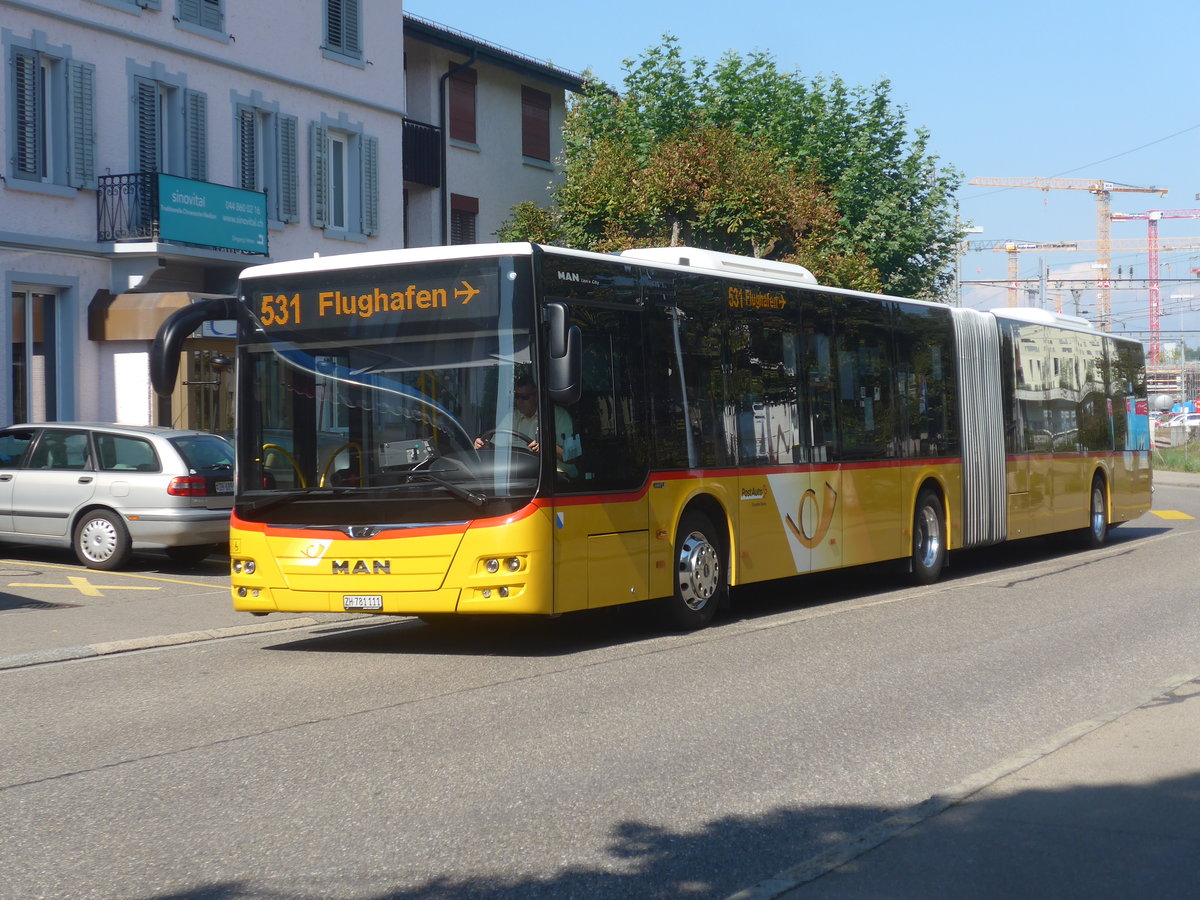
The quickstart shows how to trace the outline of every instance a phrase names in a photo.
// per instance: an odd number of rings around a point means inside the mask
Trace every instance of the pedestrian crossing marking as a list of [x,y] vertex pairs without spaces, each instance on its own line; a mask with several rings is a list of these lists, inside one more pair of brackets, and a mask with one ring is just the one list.
[[1157,516],[1162,519],[1171,520],[1190,520],[1195,518],[1193,516],[1176,510],[1153,510],[1152,514]]

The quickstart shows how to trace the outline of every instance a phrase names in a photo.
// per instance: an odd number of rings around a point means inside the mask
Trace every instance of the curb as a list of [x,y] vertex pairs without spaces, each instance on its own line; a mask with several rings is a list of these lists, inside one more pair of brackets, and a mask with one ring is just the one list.
[[98,657],[149,649],[180,645],[250,635],[286,631],[334,622],[353,621],[361,617],[319,619],[309,617],[293,618],[271,623],[259,623],[104,642],[78,646],[39,651],[0,657],[0,670],[13,669],[58,662]]

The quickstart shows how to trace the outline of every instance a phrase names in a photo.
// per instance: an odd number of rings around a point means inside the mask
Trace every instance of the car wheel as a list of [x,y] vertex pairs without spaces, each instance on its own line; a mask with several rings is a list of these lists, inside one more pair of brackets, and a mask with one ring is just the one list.
[[119,516],[106,510],[96,510],[88,513],[79,521],[75,529],[73,546],[76,556],[83,565],[93,569],[108,570],[119,568],[127,562],[131,553],[131,544],[128,532]]
[[205,544],[201,545],[178,546],[165,548],[165,553],[172,562],[181,566],[194,566],[201,562],[216,549],[217,544]]

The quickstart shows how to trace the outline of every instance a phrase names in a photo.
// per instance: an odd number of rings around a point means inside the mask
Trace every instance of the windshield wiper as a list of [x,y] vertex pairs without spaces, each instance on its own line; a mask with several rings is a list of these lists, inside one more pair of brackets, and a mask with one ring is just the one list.
[[424,470],[410,472],[407,480],[419,479],[432,482],[444,488],[458,498],[471,503],[477,507],[482,507],[487,501],[487,497],[483,494],[473,491],[453,482],[449,481],[434,473]]
[[273,493],[261,499],[250,504],[247,511],[252,512],[258,512],[279,505],[293,502],[301,498],[324,496],[331,497],[347,493],[354,489],[330,487],[318,487],[314,488],[305,488]]

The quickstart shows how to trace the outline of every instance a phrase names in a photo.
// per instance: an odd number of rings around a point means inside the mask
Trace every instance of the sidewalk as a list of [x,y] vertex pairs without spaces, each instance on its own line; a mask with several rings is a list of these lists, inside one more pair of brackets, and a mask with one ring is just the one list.
[[1043,746],[988,771],[859,838],[855,846],[840,848],[733,896],[739,900],[839,898],[913,898],[1087,898],[1200,897],[1200,757],[1200,676],[1180,681],[1150,701],[1105,721],[1082,723]]
[[1200,473],[1178,472],[1171,471],[1155,470],[1153,474],[1154,485],[1177,487],[1200,487]]

